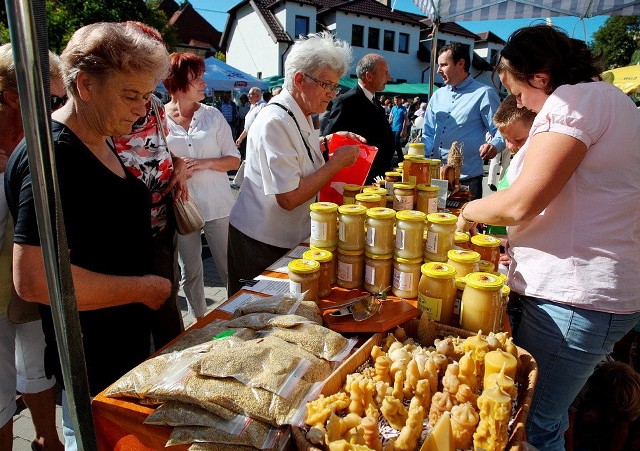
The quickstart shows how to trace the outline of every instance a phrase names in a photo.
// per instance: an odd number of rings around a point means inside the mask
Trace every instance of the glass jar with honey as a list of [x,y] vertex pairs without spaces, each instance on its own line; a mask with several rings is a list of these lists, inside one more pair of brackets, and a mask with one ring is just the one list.
[[385,172],[385,187],[387,191],[387,195],[393,195],[393,184],[397,182],[401,182],[402,180],[402,175],[400,172],[390,171],[389,172]]
[[462,232],[456,231],[454,235],[454,243],[457,247],[466,249],[470,248],[470,236],[468,232]]
[[446,263],[434,262],[429,262],[422,265],[421,270],[422,275],[419,283],[418,292],[418,308],[422,311],[426,313],[430,320],[434,320],[447,325],[453,326],[453,318],[456,292],[455,277],[455,269]]
[[329,273],[331,277],[331,286],[337,282],[337,247],[324,248],[320,248],[312,246],[310,246],[311,251],[312,250],[326,251],[332,254],[332,258],[329,262]]
[[453,247],[457,218],[455,215],[448,213],[432,213],[427,215],[427,235],[425,243],[424,256],[425,261],[447,262],[448,258],[448,251]]
[[500,239],[491,235],[483,234],[478,234],[471,237],[470,241],[471,243],[470,248],[480,254],[482,260],[490,261],[493,265],[492,271],[496,271],[498,268],[500,257],[500,247],[501,243]]
[[360,250],[364,249],[365,237],[365,216],[367,209],[365,206],[354,204],[341,205],[338,209],[338,247],[347,250]]
[[[364,206],[368,208],[380,207],[381,205],[382,199],[380,195],[371,193],[360,193],[355,195],[355,204]],[[385,198],[385,204],[386,202],[386,196]]]
[[433,186],[426,184],[416,184],[417,196],[417,203],[416,210],[429,214],[430,213],[434,213],[438,211],[438,199],[439,189],[437,186]]
[[363,187],[363,191],[361,192],[368,194],[376,194],[380,196],[381,198],[380,205],[377,205],[381,207],[386,207],[387,192],[386,188],[377,187],[371,186],[365,186],[367,187]]
[[365,253],[365,260],[364,289],[369,292],[375,294],[385,292],[391,287],[392,269],[393,260],[392,259],[392,254],[380,255]]
[[460,319],[460,324],[463,329],[474,332],[482,331],[482,333],[496,332],[501,329],[502,317],[502,306],[501,289],[503,285],[502,280],[493,274],[482,272],[476,272],[466,275],[466,285],[463,292]]
[[413,142],[408,144],[408,155],[413,155],[417,156],[424,157],[425,151],[425,147],[424,143],[417,142]]
[[392,209],[377,207],[366,210],[366,228],[365,251],[374,254],[381,255],[392,254],[394,251],[394,229],[396,212]]
[[392,287],[392,291],[394,295],[405,299],[415,299],[418,295],[418,286],[421,274],[422,258],[410,259],[406,259],[399,257],[395,257],[393,265],[394,269]]
[[433,179],[439,179],[441,178],[440,173],[442,164],[442,160],[435,158],[437,159],[430,159],[430,178]]
[[319,289],[320,265],[317,261],[304,259],[294,259],[288,263],[290,292],[296,294],[307,292],[305,300],[317,302]]
[[426,214],[422,212],[413,210],[404,210],[396,212],[396,234],[394,256],[409,259],[421,258],[423,254],[424,242],[424,233]]
[[318,202],[310,204],[311,229],[310,244],[317,247],[332,247],[337,245],[338,238],[337,235],[337,204],[330,202]]
[[350,289],[358,288],[363,285],[364,269],[364,251],[350,251],[338,249],[338,259],[337,282],[338,285],[343,288]]
[[352,184],[345,184],[343,187],[343,204],[351,204],[355,203],[355,198],[356,194],[360,193],[362,189],[362,185]]
[[317,249],[311,249],[304,252],[302,256],[304,260],[310,260],[317,261],[320,266],[319,270],[318,291],[318,298],[324,298],[331,295],[333,274],[332,275],[333,264],[332,266],[333,256],[331,252]]
[[447,263],[456,269],[456,277],[463,277],[472,272],[479,272],[478,262],[480,261],[480,256],[477,252],[465,249],[452,249],[448,251],[448,259]]
[[406,181],[404,182],[416,185],[419,184],[423,184],[430,185],[430,160],[423,158],[414,158],[409,161],[411,161],[410,168],[408,171],[408,176],[409,177],[405,176]]
[[394,196],[393,209],[397,211],[406,210],[412,210],[414,206],[415,194],[415,186],[407,183],[394,183]]

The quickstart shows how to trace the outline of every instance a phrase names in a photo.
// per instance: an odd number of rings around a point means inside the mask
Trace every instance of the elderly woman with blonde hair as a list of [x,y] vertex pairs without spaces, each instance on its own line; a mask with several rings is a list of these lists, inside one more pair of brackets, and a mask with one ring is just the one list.
[[[71,268],[83,338],[83,344],[91,396],[95,395],[147,357],[150,347],[149,313],[160,306],[168,297],[171,287],[170,280],[152,274],[152,261],[150,212],[151,198],[148,188],[124,167],[115,151],[112,137],[129,133],[137,120],[146,114],[146,105],[156,85],[167,73],[169,56],[165,46],[136,28],[114,23],[97,23],[80,28],[74,33],[61,56],[63,79],[70,100],[52,115],[53,144],[60,198],[64,215]],[[15,221],[14,250],[14,281],[17,292],[25,300],[39,303],[46,342],[45,363],[48,372],[62,380],[35,212],[31,175],[29,171],[26,144],[23,140],[8,162],[6,184],[8,204]],[[69,412],[63,395],[63,420],[66,448],[75,448],[75,437],[70,425]]]

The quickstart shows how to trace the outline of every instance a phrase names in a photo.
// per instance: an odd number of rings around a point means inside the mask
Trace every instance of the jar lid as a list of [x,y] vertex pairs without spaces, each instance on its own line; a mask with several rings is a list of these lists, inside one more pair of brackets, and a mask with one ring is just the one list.
[[422,259],[420,258],[412,259],[408,259],[400,257],[394,257],[394,258],[398,263],[409,264],[420,264],[422,263]]
[[477,252],[465,249],[450,249],[447,254],[448,258],[454,261],[464,263],[474,263],[479,262],[481,257],[479,253]]
[[368,217],[379,219],[384,219],[395,218],[396,213],[393,209],[382,207],[375,207],[368,209],[366,213]]
[[501,240],[491,235],[483,234],[478,234],[471,237],[471,243],[479,246],[486,247],[497,247],[501,245]]
[[405,189],[409,190],[410,189],[414,189],[415,185],[414,185],[407,183],[397,182],[393,184],[393,188],[401,189]]
[[417,156],[419,157],[417,158],[412,159],[412,164],[430,164],[430,163],[429,159],[427,159],[421,156]]
[[398,162],[398,168],[403,168],[403,162]]
[[420,143],[414,142],[416,143],[409,143],[408,146],[411,147],[425,147],[425,145],[424,143]]
[[345,184],[343,187],[343,192],[346,191],[355,191],[360,192],[362,188],[362,186],[361,185],[353,184]]
[[469,242],[470,238],[470,236],[468,232],[464,232],[456,231],[454,235],[454,241],[456,244],[461,243],[465,243]]
[[367,252],[365,252],[365,256],[368,258],[376,260],[384,260],[391,259],[393,256],[393,254],[384,254],[380,255]]
[[314,212],[326,213],[331,212],[337,211],[338,207],[338,205],[334,203],[330,202],[315,202],[317,203],[312,203],[310,206],[310,210]]
[[304,274],[308,274],[313,273],[318,271],[320,267],[320,263],[318,261],[305,259],[296,259],[288,262],[288,269],[295,273]]
[[306,251],[302,254],[303,259],[308,260],[314,260],[318,262],[327,262],[332,260],[333,254],[329,251],[317,249],[313,249]]
[[449,213],[439,212],[441,213],[431,213],[427,215],[427,221],[432,223],[443,224],[455,224],[457,221],[457,216]]
[[414,210],[401,210],[396,213],[396,219],[398,220],[418,222],[424,221],[427,215],[423,212]]
[[400,177],[402,174],[399,172],[392,171],[390,172],[385,172],[385,176],[392,177]]
[[394,171],[400,173],[402,177],[403,170],[403,166],[399,166],[395,168],[394,167]]
[[339,248],[338,249],[338,254],[340,254],[350,256],[356,256],[361,255],[365,252],[364,251],[363,249],[359,250],[346,250]]
[[496,271],[489,271],[491,272],[503,282],[503,284],[506,283],[507,279],[507,276],[504,274],[500,272]]
[[501,289],[501,295],[504,296],[508,296],[510,293],[510,287],[506,285],[503,285]]
[[344,204],[346,205],[342,205],[338,208],[338,212],[342,214],[351,215],[361,215],[366,213],[367,209],[365,206],[357,204]]
[[374,187],[364,187],[363,189],[363,193],[368,193],[377,194],[382,196],[382,195],[386,196],[387,192],[386,188]]
[[433,192],[437,192],[439,191],[439,187],[425,184],[418,184],[417,186],[416,184],[416,189],[420,191]]
[[479,269],[482,272],[487,272],[491,273],[495,270],[494,265],[492,262],[484,260],[480,260],[478,263]]
[[466,281],[465,277],[456,277],[455,279],[456,289],[463,291],[466,285]]
[[413,160],[419,158],[423,158],[422,156],[418,155],[416,155],[408,154],[404,156],[404,160]]
[[424,263],[421,267],[421,271],[423,275],[434,278],[442,279],[446,279],[455,277],[456,270],[451,266],[447,264],[438,262],[430,262]]
[[502,280],[493,274],[485,272],[474,272],[466,275],[466,281],[467,285],[477,289],[488,291],[496,291],[501,289],[503,285]]
[[325,250],[331,252],[335,252],[337,248],[337,244],[336,246],[328,247],[320,247],[312,245],[310,245],[310,249]]
[[369,202],[377,202],[379,203],[382,199],[380,195],[379,194],[369,193],[358,193],[360,194],[356,194],[355,199],[356,201]]
[[436,165],[441,166],[442,164],[442,160],[440,159],[432,159],[428,160],[430,161],[432,165]]

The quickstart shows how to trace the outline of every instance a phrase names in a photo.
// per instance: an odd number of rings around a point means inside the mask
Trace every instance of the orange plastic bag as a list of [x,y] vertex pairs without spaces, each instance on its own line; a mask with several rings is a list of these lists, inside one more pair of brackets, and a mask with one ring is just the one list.
[[329,144],[329,158],[331,158],[335,150],[340,147],[346,145],[357,145],[360,149],[359,155],[354,165],[340,170],[335,175],[320,191],[319,196],[320,201],[333,202],[342,206],[343,194],[343,188],[345,184],[352,184],[363,185],[365,182],[372,165],[374,158],[378,151],[377,147],[364,144],[353,138],[338,135],[334,135]]

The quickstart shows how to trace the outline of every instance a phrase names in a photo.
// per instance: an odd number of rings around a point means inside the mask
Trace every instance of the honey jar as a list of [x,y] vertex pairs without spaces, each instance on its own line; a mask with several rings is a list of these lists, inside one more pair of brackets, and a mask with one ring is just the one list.
[[426,213],[434,213],[438,211],[438,199],[439,189],[437,186],[433,186],[426,184],[416,184],[417,196],[417,203],[416,210]]
[[457,277],[457,275],[455,279],[456,287],[456,295],[454,307],[453,321],[456,326],[459,326],[459,322],[462,296],[466,285],[466,277]]
[[510,291],[510,287],[503,283],[501,290],[501,312],[499,316],[500,321],[498,326],[500,326],[498,331],[504,331],[504,322],[503,324],[504,319],[507,314],[507,309],[509,301]]
[[435,179],[441,179],[440,173],[442,164],[442,161],[439,159],[430,159],[430,177],[432,180]]
[[331,294],[333,276],[334,278],[336,273],[332,274],[332,269],[334,269],[334,265],[332,264],[333,258],[333,254],[328,251],[316,249],[310,249],[309,251],[305,251],[302,256],[304,260],[310,260],[317,261],[320,265],[319,271],[318,292],[318,296],[321,298],[325,298]]
[[500,278],[491,273],[479,272],[476,272],[466,275],[466,285],[463,292],[460,319],[460,324],[463,329],[474,332],[482,331],[482,333],[496,332],[501,329],[502,317],[502,308],[501,289],[503,284]]
[[356,194],[360,193],[362,189],[362,186],[354,184],[345,184],[343,187],[343,204],[351,204],[355,203],[355,198]]
[[409,259],[421,258],[423,254],[424,238],[424,233],[426,214],[422,212],[413,210],[404,210],[396,212],[396,234],[394,256]]
[[317,202],[310,205],[311,227],[311,231],[310,244],[317,247],[332,247],[337,245],[337,204],[329,202]]
[[447,263],[456,269],[456,277],[463,277],[472,272],[479,272],[478,262],[480,261],[480,256],[477,252],[465,249],[452,249],[448,251],[448,259]]
[[[382,199],[380,195],[376,194],[368,193],[360,193],[355,195],[355,202],[357,205],[361,205],[367,208],[372,208],[381,206]],[[386,196],[385,198],[385,204],[386,202]]]
[[431,213],[427,215],[427,234],[425,243],[424,256],[425,261],[430,261],[445,262],[448,260],[448,251],[453,247],[457,218],[455,215],[448,213]]
[[410,170],[404,172],[408,174],[403,178],[407,179],[404,182],[416,185],[419,184],[423,184],[430,185],[430,160],[423,158],[411,158]]
[[393,184],[397,182],[401,182],[402,180],[402,174],[399,172],[392,171],[388,172],[385,172],[385,187],[387,191],[387,195],[393,195]]
[[402,163],[402,170],[403,168],[402,175],[402,182],[407,183],[409,183],[409,179],[411,168],[411,164],[413,160],[414,159],[418,158],[422,158],[421,156],[413,155],[406,155],[404,156],[404,160]]
[[337,281],[337,247],[325,248],[321,248],[310,246],[311,250],[318,250],[330,252],[332,254],[332,258],[329,263],[329,271],[331,278],[331,285],[335,284]]
[[454,235],[454,245],[460,248],[470,249],[470,236],[468,232],[462,232],[456,231]]
[[490,261],[493,265],[493,269],[490,271],[496,271],[498,268],[500,256],[500,247],[501,243],[500,239],[491,235],[481,234],[477,234],[470,238],[471,243],[470,248],[480,254],[482,260]]
[[419,283],[418,292],[418,307],[421,311],[425,312],[430,320],[437,321],[444,324],[453,326],[453,317],[456,293],[455,276],[455,269],[446,263],[434,262],[428,262],[421,265],[421,271],[422,275]]
[[394,251],[394,229],[396,212],[392,209],[377,207],[366,210],[366,228],[365,251],[374,254],[381,255],[392,254]]
[[392,271],[392,266],[393,262],[392,258],[392,254],[380,255],[365,253],[364,289],[371,293],[378,293],[385,292],[391,287]]
[[296,259],[288,262],[290,292],[296,294],[307,292],[305,300],[317,302],[318,298],[320,270],[320,265],[317,261],[304,259]]
[[388,195],[386,188],[374,187],[364,187],[363,189],[363,193],[370,194],[376,194],[380,196],[381,198],[380,204],[376,206],[385,207],[386,207],[387,199],[387,193]]
[[364,205],[351,204],[343,205],[338,208],[338,247],[345,250],[363,250],[365,241],[365,214],[367,209]]
[[415,190],[413,185],[406,183],[394,183],[394,196],[393,209],[397,211],[406,210],[413,210]]
[[494,272],[494,266],[492,262],[485,260],[482,260],[482,259],[478,262],[479,272],[487,272],[491,273]]
[[425,147],[424,143],[414,142],[416,143],[409,143],[408,146],[408,155],[424,157],[425,151]]
[[341,287],[348,289],[360,288],[363,284],[364,270],[364,251],[350,251],[338,249],[338,259],[337,284]]
[[393,264],[394,268],[392,286],[392,293],[396,296],[407,299],[415,299],[418,295],[418,286],[421,274],[422,258],[410,259],[395,257]]

